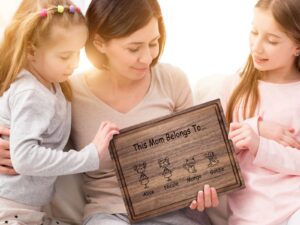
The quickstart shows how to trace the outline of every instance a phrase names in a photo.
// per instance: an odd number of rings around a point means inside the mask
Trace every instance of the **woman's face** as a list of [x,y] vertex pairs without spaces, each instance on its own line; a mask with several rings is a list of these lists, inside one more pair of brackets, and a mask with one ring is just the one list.
[[145,75],[149,73],[151,64],[153,60],[158,56],[159,52],[159,43],[158,41],[160,37],[158,22],[156,18],[152,18],[147,25],[128,36],[123,38],[118,38],[110,40],[100,45],[102,46],[97,46],[97,49],[107,56],[108,62],[109,71],[114,75],[121,76],[122,78],[126,78],[130,80],[137,80],[142,79]]
[[295,55],[299,50],[294,42],[279,26],[275,20],[270,10],[263,10],[256,8],[254,12],[253,25],[250,35],[250,45],[251,53],[255,68],[261,71],[274,71],[272,72],[288,71],[294,65]]

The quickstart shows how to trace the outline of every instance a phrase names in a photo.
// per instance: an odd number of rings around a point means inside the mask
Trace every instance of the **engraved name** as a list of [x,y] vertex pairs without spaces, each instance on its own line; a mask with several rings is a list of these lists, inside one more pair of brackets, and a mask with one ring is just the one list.
[[177,181],[175,181],[170,183],[169,183],[165,185],[164,184],[164,189],[167,190],[171,188],[173,188],[180,185],[179,184]]
[[186,179],[187,183],[200,180],[202,177],[202,175],[196,175],[198,176],[189,177]]
[[210,172],[211,175],[215,175],[213,174],[224,172],[224,167],[218,167],[220,168],[211,169]]
[[154,191],[152,190],[148,191],[145,191],[143,194],[144,197],[150,196],[154,194]]

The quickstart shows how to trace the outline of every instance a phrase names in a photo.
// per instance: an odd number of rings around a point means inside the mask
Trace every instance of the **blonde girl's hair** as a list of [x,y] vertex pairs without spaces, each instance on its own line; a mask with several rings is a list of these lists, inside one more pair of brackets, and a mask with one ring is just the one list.
[[[263,76],[263,72],[260,71],[255,68],[253,62],[251,55],[249,55],[248,59],[245,66],[240,74],[241,77],[240,82],[234,90],[227,104],[226,117],[228,123],[238,119],[238,110],[236,109],[241,109],[241,114],[243,119],[249,118],[254,116],[255,111],[260,103],[260,97],[258,87],[258,80]],[[256,3],[255,7],[264,10],[271,10],[273,16],[275,20],[279,25],[284,32],[300,47],[300,0],[260,0]],[[300,72],[300,57],[296,55],[295,60],[295,66]]]
[[[3,39],[0,45],[0,51],[2,56],[0,58],[0,97],[4,93],[17,78],[18,73],[24,68],[26,68],[27,60],[27,54],[33,46],[38,47],[43,43],[49,40],[51,36],[50,34],[52,26],[57,25],[66,28],[66,33],[68,27],[74,25],[82,25],[86,26],[86,22],[84,17],[80,11],[73,13],[69,12],[70,6],[75,4],[68,0],[23,0],[5,31]],[[72,101],[72,90],[68,81],[60,83],[62,90],[67,100]],[[65,7],[64,13],[57,13],[57,5],[61,5]],[[41,10],[46,8],[47,16],[41,16]]]

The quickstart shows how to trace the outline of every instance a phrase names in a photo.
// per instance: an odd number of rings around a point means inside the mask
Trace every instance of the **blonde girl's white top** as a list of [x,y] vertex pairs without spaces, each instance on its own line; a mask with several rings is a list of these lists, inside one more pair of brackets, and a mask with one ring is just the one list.
[[69,138],[71,122],[71,107],[69,102],[65,98],[59,84],[55,84],[55,93],[53,93],[40,83],[32,74],[24,69],[18,76],[18,78],[0,98],[0,124],[11,128],[10,138],[10,150],[12,163],[15,169],[20,174],[15,176],[0,175],[0,197],[21,203],[33,206],[44,206],[50,199],[54,190],[54,183],[57,176],[94,170],[99,169],[99,160],[95,145],[91,144],[85,147],[79,152],[72,150],[65,152],[63,150]]

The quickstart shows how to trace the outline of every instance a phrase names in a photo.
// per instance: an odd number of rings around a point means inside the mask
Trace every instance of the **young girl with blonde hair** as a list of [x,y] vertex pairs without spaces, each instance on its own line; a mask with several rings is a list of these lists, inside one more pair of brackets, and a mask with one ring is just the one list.
[[10,149],[12,164],[19,175],[13,176],[0,175],[0,223],[7,224],[50,224],[54,222],[46,218],[41,210],[42,206],[48,203],[54,191],[54,184],[56,176],[97,170],[99,166],[99,160],[105,156],[108,144],[113,135],[118,133],[118,128],[110,122],[102,122],[96,135],[90,143],[79,152],[72,150],[63,153],[63,149],[69,138],[71,123],[71,112],[70,103],[72,99],[72,93],[71,88],[67,80],[78,64],[80,49],[84,46],[88,36],[88,31],[85,20],[79,8],[75,6],[69,0],[50,0],[44,1],[24,0],[21,4],[5,32],[4,39],[0,45],[1,58],[0,63],[0,124],[10,128],[12,132],[10,136]]

